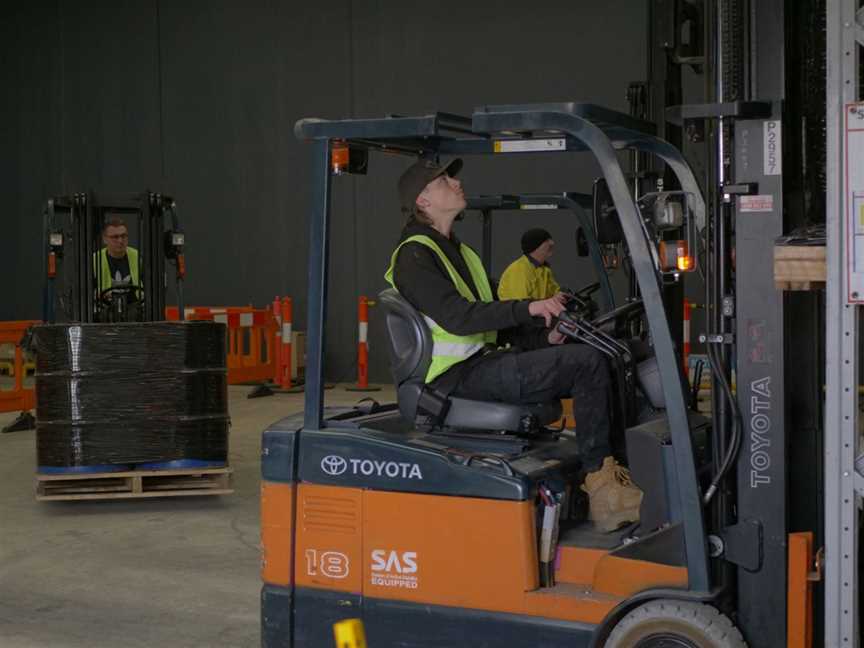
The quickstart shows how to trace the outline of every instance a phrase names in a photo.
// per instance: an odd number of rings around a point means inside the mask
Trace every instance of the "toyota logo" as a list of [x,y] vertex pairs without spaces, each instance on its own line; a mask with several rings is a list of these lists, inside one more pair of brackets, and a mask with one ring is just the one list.
[[327,455],[321,461],[321,467],[322,471],[331,476],[337,476],[343,474],[347,469],[347,461],[342,457],[334,455]]

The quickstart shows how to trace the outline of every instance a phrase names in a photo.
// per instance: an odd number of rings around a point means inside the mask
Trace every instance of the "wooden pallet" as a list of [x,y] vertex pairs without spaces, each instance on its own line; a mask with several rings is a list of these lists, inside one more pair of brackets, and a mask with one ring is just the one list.
[[231,486],[232,467],[217,468],[203,468],[152,470],[78,474],[36,474],[36,499],[41,501],[50,500],[92,500],[188,496],[221,495],[233,493]]
[[788,282],[774,280],[776,289],[786,291],[809,291],[824,290],[826,286],[826,282],[822,281]]
[[824,289],[826,280],[826,246],[778,246],[774,246],[774,273],[775,287],[779,290],[795,291]]

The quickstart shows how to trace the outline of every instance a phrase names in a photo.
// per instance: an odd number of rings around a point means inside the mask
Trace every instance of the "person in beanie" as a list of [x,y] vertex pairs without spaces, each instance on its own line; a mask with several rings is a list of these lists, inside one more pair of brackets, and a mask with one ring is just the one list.
[[608,531],[638,519],[642,492],[630,483],[626,469],[617,465],[611,455],[610,436],[611,374],[604,356],[590,345],[564,344],[565,337],[554,329],[554,319],[564,310],[560,294],[546,299],[497,300],[478,254],[455,236],[451,226],[467,205],[460,181],[455,177],[463,165],[459,158],[442,165],[422,158],[405,171],[398,182],[399,200],[407,219],[384,279],[423,315],[433,340],[432,360],[424,382],[442,396],[459,396],[470,399],[518,404],[531,404],[572,397],[586,480],[583,488],[589,495],[590,517],[599,529]]
[[541,228],[526,230],[521,239],[521,246],[523,254],[509,265],[502,275],[498,289],[499,299],[546,299],[554,296],[561,291],[548,263],[554,251],[554,242],[549,232]]

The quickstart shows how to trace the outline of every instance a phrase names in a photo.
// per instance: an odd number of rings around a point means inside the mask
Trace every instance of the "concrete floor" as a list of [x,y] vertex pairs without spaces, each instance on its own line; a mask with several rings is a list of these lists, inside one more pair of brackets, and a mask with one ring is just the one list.
[[[35,444],[33,431],[0,434],[0,620],[0,648],[198,647],[217,648],[242,648],[259,646],[259,456],[261,431],[274,421],[303,409],[302,394],[247,400],[248,387],[230,387],[230,412],[232,417],[230,462],[234,469],[234,495],[225,496],[91,502],[35,502],[34,493]],[[326,404],[351,404],[366,395],[337,388],[326,392]],[[393,389],[369,394],[382,402],[393,401]],[[0,428],[15,418],[15,414],[0,414]]]

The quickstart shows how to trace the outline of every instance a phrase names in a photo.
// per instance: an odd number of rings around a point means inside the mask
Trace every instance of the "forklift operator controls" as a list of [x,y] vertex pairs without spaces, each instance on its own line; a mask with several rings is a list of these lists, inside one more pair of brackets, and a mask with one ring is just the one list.
[[[406,170],[398,182],[401,206],[408,219],[385,278],[406,302],[420,313],[432,337],[431,359],[417,398],[423,408],[434,410],[426,402],[450,403],[462,399],[524,405],[537,405],[571,397],[581,445],[581,460],[588,487],[591,518],[600,529],[610,531],[638,520],[642,492],[628,480],[626,470],[613,459],[613,437],[622,438],[625,419],[612,415],[620,367],[610,367],[609,356],[598,344],[563,344],[569,337],[583,342],[584,329],[552,326],[557,317],[566,315],[564,294],[541,300],[495,300],[479,255],[453,235],[452,224],[466,204],[460,181],[455,177],[463,164],[457,158],[442,166],[421,159]],[[619,354],[623,346],[611,340],[609,348]],[[589,489],[592,481],[607,485],[601,489]]]

